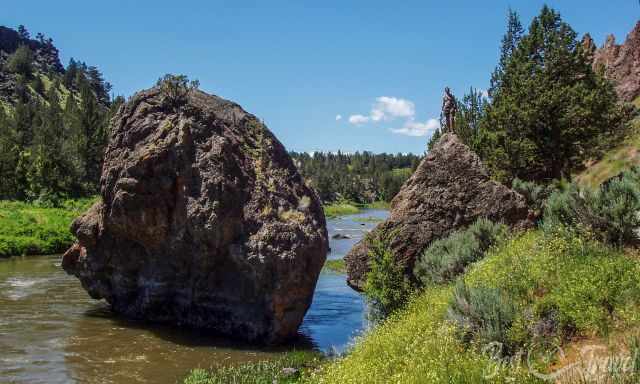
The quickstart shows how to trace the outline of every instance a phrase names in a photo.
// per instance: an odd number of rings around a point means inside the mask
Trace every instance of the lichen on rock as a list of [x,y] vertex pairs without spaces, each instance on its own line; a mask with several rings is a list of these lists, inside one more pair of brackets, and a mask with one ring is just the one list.
[[390,217],[379,225],[353,248],[345,258],[348,285],[357,290],[363,290],[369,268],[369,256],[368,239],[384,233],[393,235],[389,240],[389,245],[397,262],[405,268],[406,275],[412,278],[412,270],[418,256],[432,241],[446,236],[455,230],[466,227],[481,217],[516,227],[526,227],[531,225],[528,216],[529,211],[523,196],[503,185],[490,179],[489,175],[478,156],[459,140],[455,134],[444,134],[422,161],[412,176],[407,180],[391,203]]
[[326,257],[328,246],[325,218],[315,192],[306,186],[283,146],[259,120],[236,104],[194,89],[190,90],[184,103],[178,108],[167,106],[160,86],[134,95],[119,111],[111,123],[112,136],[106,152],[101,181],[101,201],[73,223],[72,230],[79,240],[63,257],[63,269],[78,277],[92,298],[108,300],[115,312],[131,318],[209,329],[234,338],[271,343],[282,341],[295,335],[311,302],[317,279]]

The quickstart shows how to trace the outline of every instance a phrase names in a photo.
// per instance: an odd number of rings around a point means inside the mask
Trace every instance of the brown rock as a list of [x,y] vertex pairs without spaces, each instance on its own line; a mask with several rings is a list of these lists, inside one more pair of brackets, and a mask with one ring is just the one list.
[[111,124],[112,136],[106,152],[101,181],[102,200],[74,222],[72,229],[79,241],[64,255],[63,266],[68,273],[75,275],[93,298],[107,300],[115,311],[130,318],[209,329],[222,334],[251,341],[278,342],[295,335],[311,302],[317,279],[326,257],[328,246],[325,218],[318,198],[304,183],[283,146],[261,122],[236,104],[195,90],[189,92],[185,104],[179,108],[167,107],[160,90],[154,88],[137,94],[119,110]]
[[627,37],[626,41],[621,45],[616,44],[615,37],[612,35],[608,36],[604,46],[596,50],[593,59],[593,65],[595,70],[604,70],[605,76],[616,84],[616,90],[621,100],[628,102],[634,101],[640,94],[640,20]]
[[[413,266],[418,255],[434,240],[445,236],[457,229],[465,227],[482,217],[513,226],[524,227],[532,224],[527,220],[528,212],[525,200],[522,196],[501,184],[490,180],[488,173],[478,157],[453,134],[445,134],[423,160],[412,176],[407,180],[391,203],[390,217],[374,229],[369,236],[376,236],[382,233],[394,233],[390,245],[398,262],[405,266],[407,275],[412,277]],[[369,270],[367,237],[356,245],[345,258],[348,284],[356,290],[362,290]]]

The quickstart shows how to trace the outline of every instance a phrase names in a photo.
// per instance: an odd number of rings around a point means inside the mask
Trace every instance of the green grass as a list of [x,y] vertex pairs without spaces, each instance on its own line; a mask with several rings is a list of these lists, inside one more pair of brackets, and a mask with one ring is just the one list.
[[[413,300],[405,310],[389,318],[382,324],[361,338],[347,356],[324,364],[302,381],[310,383],[485,383],[538,383],[523,370],[497,366],[486,357],[465,347],[456,336],[454,327],[444,319],[446,314],[451,293],[451,286],[431,288]],[[496,375],[486,379],[485,374],[493,372],[494,367]]]
[[[558,312],[558,326],[563,329],[570,329],[579,337],[602,336],[614,330],[622,331],[636,328],[640,323],[638,300],[640,296],[640,265],[622,251],[607,247],[597,242],[583,239],[571,234],[546,235],[538,230],[516,236],[490,251],[488,257],[474,265],[464,279],[470,287],[497,288],[506,293],[518,306],[518,315],[507,335],[522,345],[533,342],[532,335],[528,333],[538,316],[551,308]],[[490,380],[484,378],[484,368],[497,367],[477,350],[482,345],[466,344],[460,341],[459,331],[446,319],[452,297],[452,285],[430,287],[413,300],[406,309],[392,316],[380,326],[361,338],[348,355],[333,362],[328,362],[305,378],[306,382],[321,383],[466,383],[539,382],[522,368],[501,366]]]
[[324,212],[326,218],[334,218],[347,215],[356,214],[360,212],[360,208],[354,203],[348,202],[337,202],[329,204],[323,206]]
[[345,263],[343,259],[339,259],[335,260],[328,260],[325,262],[324,269],[335,273],[342,274],[346,273],[346,267]]
[[371,203],[365,204],[361,204],[349,201],[341,201],[323,205],[325,217],[330,219],[342,216],[356,214],[360,213],[364,209],[389,209],[390,203],[382,201],[378,201]]
[[363,208],[370,209],[379,209],[386,210],[390,208],[390,202],[382,201],[377,201],[375,202],[366,204],[362,206]]
[[[310,352],[291,352],[277,359],[245,364],[237,366],[222,367],[210,369],[194,369],[184,381],[184,384],[228,384],[232,383],[245,384],[271,384],[276,383],[280,384],[293,383],[297,383],[302,375],[308,370],[314,368],[320,363],[321,357],[318,353]],[[297,373],[287,374],[282,370],[285,368],[293,368],[299,371]]]
[[539,231],[532,231],[511,240],[476,265],[463,279],[470,287],[491,288],[498,289],[508,294],[511,300],[519,305],[519,317],[510,331],[511,340],[522,345],[531,342],[533,337],[532,330],[539,321],[552,314],[557,327],[554,334],[561,340],[578,337],[605,337],[613,331],[623,331],[640,327],[640,264],[622,250],[609,247],[599,242],[582,238],[570,232],[557,232],[549,235]]
[[[584,186],[595,187],[607,180],[634,166],[640,165],[640,120],[635,120],[633,124],[632,132],[626,140],[621,145],[605,154],[601,159],[587,167],[583,172],[576,176],[576,180],[579,184]],[[636,102],[640,105],[640,97]]]
[[66,200],[60,208],[50,208],[37,206],[29,203],[12,201],[0,201],[0,257],[6,257],[16,255],[49,254],[64,252],[75,240],[69,229],[72,221],[86,210],[95,202],[96,197],[76,200]]

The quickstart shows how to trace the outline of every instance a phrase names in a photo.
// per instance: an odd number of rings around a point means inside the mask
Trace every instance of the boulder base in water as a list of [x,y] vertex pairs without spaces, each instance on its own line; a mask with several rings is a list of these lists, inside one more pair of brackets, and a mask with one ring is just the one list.
[[[412,271],[416,258],[433,240],[446,236],[453,231],[470,225],[478,218],[483,217],[514,226],[526,226],[531,224],[527,221],[528,209],[524,198],[519,194],[496,182],[492,181],[477,155],[452,134],[445,134],[422,161],[414,173],[405,183],[392,201],[389,219],[377,226],[368,236],[378,236],[383,233],[390,234],[390,246],[397,261],[405,267],[407,275],[412,276]],[[364,238],[349,253],[345,258],[348,276],[347,283],[356,290],[363,290],[369,269],[368,238]]]
[[63,256],[63,269],[78,277],[92,298],[107,300],[116,312],[131,318],[209,329],[225,335],[251,341],[278,342],[295,335],[311,302],[317,279],[326,257],[328,246],[325,219],[318,198],[304,183],[283,146],[260,121],[236,104],[198,91],[190,91],[184,105],[179,108],[170,108],[165,105],[161,91],[156,88],[138,93],[122,107],[112,122],[112,138],[106,152],[101,183],[102,200],[71,225],[79,241]]

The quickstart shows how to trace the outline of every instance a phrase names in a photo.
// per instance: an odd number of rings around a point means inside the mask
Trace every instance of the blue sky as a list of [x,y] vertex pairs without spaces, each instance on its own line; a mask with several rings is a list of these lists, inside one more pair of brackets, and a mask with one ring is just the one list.
[[[53,38],[65,64],[73,57],[98,66],[113,85],[115,93],[128,96],[140,89],[151,87],[163,73],[181,73],[200,80],[202,89],[237,102],[264,121],[288,149],[299,151],[326,150],[423,153],[428,136],[410,136],[428,133],[439,113],[443,86],[449,85],[459,97],[471,86],[485,89],[498,56],[500,40],[505,28],[505,15],[509,6],[519,12],[526,27],[545,1],[525,1],[427,1],[190,1],[114,1],[36,1],[22,0],[4,3],[0,24],[15,27],[23,23],[32,33],[41,32]],[[621,42],[640,17],[639,0],[561,0],[545,2],[558,10],[580,35],[589,31],[599,46],[610,32]]]

